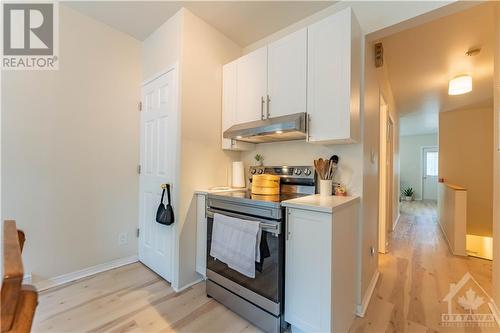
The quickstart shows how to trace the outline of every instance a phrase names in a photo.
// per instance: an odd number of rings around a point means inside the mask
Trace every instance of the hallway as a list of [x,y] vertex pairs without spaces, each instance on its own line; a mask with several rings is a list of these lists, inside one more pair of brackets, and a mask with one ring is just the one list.
[[451,255],[437,223],[436,206],[434,202],[413,201],[401,203],[401,218],[390,238],[389,253],[379,255],[379,269],[381,274],[365,317],[356,319],[350,332],[499,332],[500,328],[485,328],[471,327],[467,328],[453,327],[446,328],[440,325],[441,319],[441,314],[447,312],[447,304],[440,301],[448,294],[450,283],[457,283],[468,271],[472,275],[488,294],[491,294],[492,284],[492,266],[490,261],[474,258],[468,258],[456,257]]

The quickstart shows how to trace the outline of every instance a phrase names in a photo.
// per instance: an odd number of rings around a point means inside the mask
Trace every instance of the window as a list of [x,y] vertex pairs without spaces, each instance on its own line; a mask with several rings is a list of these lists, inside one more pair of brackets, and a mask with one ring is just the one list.
[[426,152],[425,157],[426,158],[425,163],[426,167],[425,174],[427,176],[438,176],[438,152]]

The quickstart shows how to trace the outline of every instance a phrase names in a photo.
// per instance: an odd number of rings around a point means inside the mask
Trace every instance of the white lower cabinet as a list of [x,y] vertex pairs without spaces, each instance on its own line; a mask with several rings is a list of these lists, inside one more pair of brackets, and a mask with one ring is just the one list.
[[196,271],[204,277],[206,277],[206,263],[207,241],[207,227],[206,204],[206,194],[196,194],[197,204],[197,208],[196,212],[197,216],[197,223],[196,246]]
[[287,228],[285,272],[285,320],[292,325],[292,332],[347,332],[354,318],[356,305],[357,253],[357,229],[358,205],[354,204],[329,213],[293,208],[287,208]]

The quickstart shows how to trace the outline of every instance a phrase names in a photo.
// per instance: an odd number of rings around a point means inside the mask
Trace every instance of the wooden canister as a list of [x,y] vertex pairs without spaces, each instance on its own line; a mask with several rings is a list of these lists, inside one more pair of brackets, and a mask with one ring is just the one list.
[[276,195],[280,193],[280,177],[273,175],[264,174],[262,175],[254,175],[252,178],[252,194],[269,195]]

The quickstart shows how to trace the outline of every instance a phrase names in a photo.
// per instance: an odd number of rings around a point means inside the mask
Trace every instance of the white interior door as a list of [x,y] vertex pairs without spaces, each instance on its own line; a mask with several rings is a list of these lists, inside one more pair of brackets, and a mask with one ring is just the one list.
[[[142,90],[143,108],[141,114],[141,135],[140,154],[141,168],[140,179],[139,256],[140,261],[167,280],[172,281],[172,260],[174,237],[174,227],[162,225],[156,222],[156,211],[160,201],[162,191],[160,187],[162,183],[171,183],[174,179],[174,167],[176,138],[175,133],[175,103],[176,93],[173,70],[144,85]],[[167,195],[164,200],[166,204]]]
[[423,178],[422,187],[422,200],[437,200],[438,174],[438,147],[425,147],[422,154],[423,160],[423,165],[422,172],[423,170],[422,180]]

